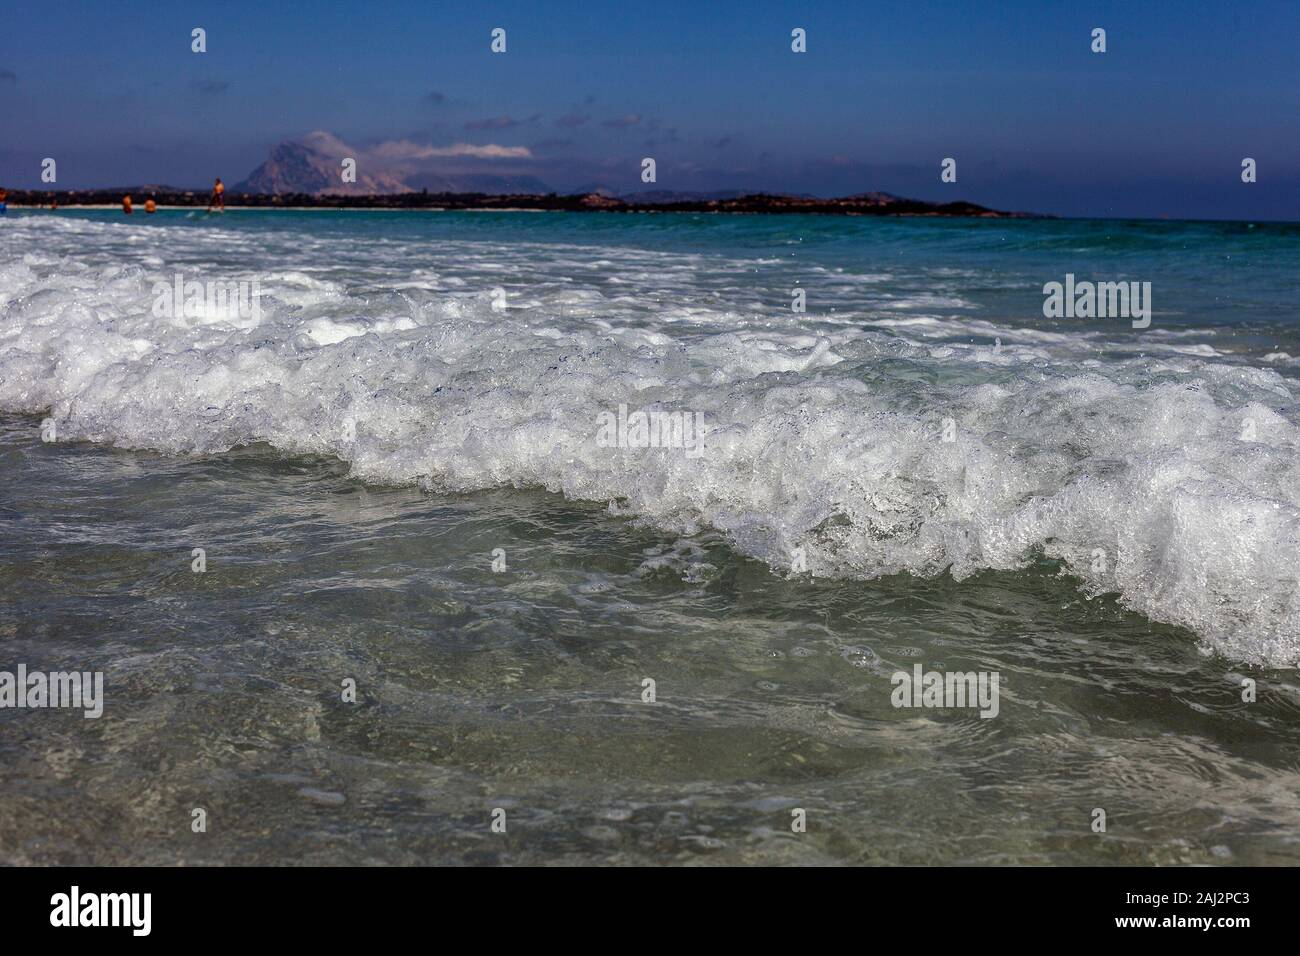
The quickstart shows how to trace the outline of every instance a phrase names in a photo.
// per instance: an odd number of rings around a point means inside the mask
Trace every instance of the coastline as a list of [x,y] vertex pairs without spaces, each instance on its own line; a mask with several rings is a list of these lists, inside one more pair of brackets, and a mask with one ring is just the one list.
[[[965,201],[938,203],[874,193],[828,199],[810,198],[756,193],[728,199],[640,202],[597,194],[561,195],[454,193],[408,193],[356,196],[327,195],[227,193],[225,209],[451,211],[619,212],[628,213],[675,212],[745,214],[818,214],[827,215],[1004,218],[1055,218],[1047,215],[996,210]],[[145,187],[62,191],[11,190],[8,204],[15,208],[47,208],[54,202],[61,208],[117,209],[122,196],[154,197],[159,209],[207,209],[209,198],[207,193]]]

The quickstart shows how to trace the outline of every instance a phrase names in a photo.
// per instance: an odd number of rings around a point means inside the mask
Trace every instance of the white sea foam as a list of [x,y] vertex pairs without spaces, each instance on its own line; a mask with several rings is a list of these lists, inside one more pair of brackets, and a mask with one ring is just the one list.
[[[743,262],[661,252],[495,242],[352,243],[347,254],[312,236],[33,218],[12,220],[0,246],[0,410],[53,414],[61,436],[185,454],[264,440],[288,452],[336,454],[366,480],[460,491],[506,486],[541,486],[683,534],[714,527],[741,551],[780,568],[844,578],[1021,568],[1041,554],[1060,559],[1088,593],[1112,593],[1149,618],[1190,627],[1211,647],[1239,660],[1294,666],[1300,658],[1300,419],[1292,378],[1155,336],[1099,354],[1098,338],[970,320],[969,333],[1003,338],[997,347],[938,337],[941,320],[892,318],[887,304],[847,327],[844,304],[834,323],[791,315],[778,297],[768,313],[737,306],[731,295]],[[257,326],[154,317],[150,289],[178,269],[225,280],[257,278],[264,295]],[[619,406],[700,412],[707,423],[706,454],[694,458],[671,448],[609,448],[597,442],[597,416]],[[491,288],[506,284],[508,311],[493,310]]]

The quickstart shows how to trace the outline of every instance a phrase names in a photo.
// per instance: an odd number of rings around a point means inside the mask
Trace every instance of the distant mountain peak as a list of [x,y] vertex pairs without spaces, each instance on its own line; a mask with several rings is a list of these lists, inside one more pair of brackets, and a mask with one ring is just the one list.
[[350,149],[335,137],[322,131],[316,131],[297,141],[284,141],[273,147],[268,158],[243,181],[230,188],[237,193],[278,194],[302,193],[312,195],[373,195],[399,193],[413,191],[398,177],[385,172],[373,173],[358,167],[355,184],[344,182],[342,161]]
[[[283,141],[272,148],[267,159],[249,174],[247,178],[231,187],[233,193],[266,194],[272,195],[303,194],[314,196],[337,195],[391,195],[423,191],[434,193],[546,194],[553,191],[544,183],[531,175],[518,175],[445,173],[428,169],[415,171],[381,167],[376,160],[363,156],[363,151],[349,145],[328,131],[316,130],[298,139]],[[342,178],[344,158],[357,158],[356,183],[344,183]]]

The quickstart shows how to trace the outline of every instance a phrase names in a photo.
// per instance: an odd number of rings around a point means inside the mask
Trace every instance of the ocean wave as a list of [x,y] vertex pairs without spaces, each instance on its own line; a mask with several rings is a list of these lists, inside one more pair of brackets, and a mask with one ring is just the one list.
[[[716,528],[740,551],[784,572],[848,579],[898,574],[967,576],[1054,558],[1089,595],[1112,594],[1137,613],[1192,630],[1209,648],[1248,663],[1294,667],[1300,660],[1300,412],[1293,382],[1269,368],[1221,362],[1209,345],[1100,353],[1090,336],[1022,331],[996,346],[926,339],[931,322],[890,319],[851,327],[753,315],[720,295],[664,305],[643,290],[653,253],[588,250],[609,272],[635,260],[620,291],[565,282],[493,295],[491,276],[518,274],[510,245],[458,246],[459,259],[431,268],[428,249],[385,249],[386,259],[351,274],[229,233],[219,245],[233,257],[217,264],[172,229],[135,229],[155,258],[119,253],[129,236],[82,224],[65,229],[67,240],[103,239],[95,255],[41,246],[0,263],[0,410],[50,414],[60,437],[175,453],[210,453],[262,441],[290,453],[337,455],[363,480],[456,492],[508,486],[546,488],[683,535]],[[159,318],[153,289],[176,269],[259,281],[263,296],[256,320],[209,314]],[[609,447],[600,426],[621,408],[701,415],[707,432],[702,447]],[[428,281],[410,281],[420,259]]]

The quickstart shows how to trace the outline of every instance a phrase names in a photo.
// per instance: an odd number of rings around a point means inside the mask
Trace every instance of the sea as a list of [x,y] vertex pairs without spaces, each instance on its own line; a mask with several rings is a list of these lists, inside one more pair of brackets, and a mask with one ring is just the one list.
[[[10,211],[0,221],[0,864],[674,864],[1300,864],[1300,225],[1285,223],[770,215],[290,210]],[[103,675],[99,717],[15,682],[25,673]],[[1110,289],[1066,316],[1048,307],[1052,285]]]

